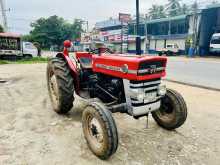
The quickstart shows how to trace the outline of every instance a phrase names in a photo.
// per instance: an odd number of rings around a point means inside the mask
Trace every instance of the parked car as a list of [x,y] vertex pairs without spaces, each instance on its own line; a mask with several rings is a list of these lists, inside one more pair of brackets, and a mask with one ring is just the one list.
[[34,44],[30,42],[22,42],[23,48],[22,46],[23,52],[22,50],[23,56],[24,58],[28,58],[37,57],[38,55],[38,50]]
[[220,33],[217,33],[213,34],[213,35],[210,42],[210,53],[215,54],[220,54]]
[[176,44],[167,44],[165,48],[159,49],[157,49],[157,53],[158,51],[159,55],[164,55],[162,54],[170,56],[177,55],[179,52],[180,51],[178,45]]

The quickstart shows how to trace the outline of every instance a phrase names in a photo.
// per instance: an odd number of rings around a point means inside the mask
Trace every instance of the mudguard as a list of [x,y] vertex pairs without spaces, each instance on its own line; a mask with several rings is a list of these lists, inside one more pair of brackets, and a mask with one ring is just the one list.
[[79,94],[80,87],[79,78],[77,67],[77,66],[65,51],[62,53],[58,53],[56,56],[56,57],[63,58],[67,63],[70,69],[72,75],[74,79],[74,86],[76,94]]

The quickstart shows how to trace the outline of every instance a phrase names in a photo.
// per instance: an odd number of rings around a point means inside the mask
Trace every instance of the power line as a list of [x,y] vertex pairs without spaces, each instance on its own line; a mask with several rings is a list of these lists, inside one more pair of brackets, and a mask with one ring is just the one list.
[[24,27],[14,26],[10,26],[7,28],[11,31],[23,31],[28,32],[32,30],[31,28]]
[[32,19],[20,18],[12,17],[8,17],[8,19],[13,20],[20,21],[33,22],[37,20]]

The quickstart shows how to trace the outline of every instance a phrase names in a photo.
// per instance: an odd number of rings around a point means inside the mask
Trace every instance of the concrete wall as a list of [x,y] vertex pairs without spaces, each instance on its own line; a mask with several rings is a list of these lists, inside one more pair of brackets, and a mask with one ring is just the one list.
[[149,42],[150,44],[149,49],[151,50],[155,50],[155,45],[157,41],[155,40],[150,40]]
[[156,45],[156,50],[159,48],[160,49],[164,48],[165,44],[165,40],[157,40]]
[[136,43],[132,42],[133,43],[129,43],[128,48],[128,50],[133,51],[131,50],[136,50]]
[[206,9],[208,10],[204,10],[202,13],[201,25],[200,32],[199,44],[200,52],[201,55],[204,55],[209,53],[209,49],[210,41],[211,37],[215,31],[215,27],[216,27],[218,21],[217,20],[217,14],[218,10],[216,9]]
[[196,31],[197,34],[199,32],[199,28],[201,19],[201,14],[199,14],[195,16],[193,15],[189,16],[189,26],[188,33],[189,35],[193,35]]
[[[136,43],[134,42],[130,43],[128,45],[128,53],[136,53]],[[145,53],[145,41],[142,41],[141,44],[142,53]]]

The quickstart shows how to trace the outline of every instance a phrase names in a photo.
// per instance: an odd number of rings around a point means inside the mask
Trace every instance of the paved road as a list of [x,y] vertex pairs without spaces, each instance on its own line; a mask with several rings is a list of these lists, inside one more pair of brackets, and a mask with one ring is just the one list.
[[169,79],[186,83],[189,83],[202,86],[220,89],[220,59],[209,59],[199,58],[191,59],[179,57],[169,57],[168,62],[167,79]]

